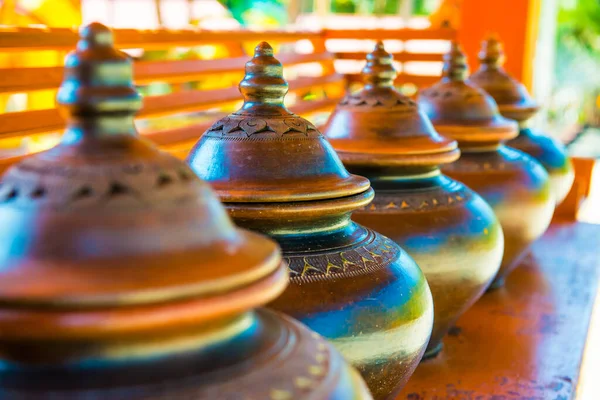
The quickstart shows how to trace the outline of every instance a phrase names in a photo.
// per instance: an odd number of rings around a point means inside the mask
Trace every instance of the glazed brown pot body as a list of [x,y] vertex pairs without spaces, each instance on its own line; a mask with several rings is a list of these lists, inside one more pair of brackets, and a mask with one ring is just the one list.
[[351,211],[371,202],[373,195],[367,179],[349,174],[323,135],[309,122],[289,112],[283,105],[283,97],[287,91],[287,83],[283,80],[281,64],[272,57],[272,49],[264,43],[257,47],[255,57],[246,65],[246,76],[240,85],[245,102],[241,110],[216,123],[201,138],[188,157],[189,164],[198,175],[212,184],[236,223],[245,228],[266,234],[278,242],[289,267],[291,285],[269,306],[294,317],[325,337],[338,348],[344,357],[360,371],[376,399],[392,398],[402,387],[417,366],[431,333],[433,314],[431,294],[424,276],[411,258],[391,240],[351,221]]
[[361,173],[370,178],[376,193],[373,203],[353,213],[354,220],[386,235],[407,250],[424,272],[432,293],[434,304],[434,327],[425,357],[435,356],[442,349],[442,339],[458,318],[463,313],[482,295],[497,274],[503,253],[503,233],[494,212],[482,198],[464,185],[435,171],[420,178],[386,179],[387,174],[372,175],[365,170],[350,168],[352,172]]
[[443,172],[453,178],[465,183],[484,198],[492,207],[504,231],[504,254],[501,266],[492,286],[494,288],[502,285],[506,277],[519,263],[531,243],[542,235],[549,225],[554,211],[555,203],[547,173],[541,165],[530,156],[520,151],[504,146],[490,151],[463,151],[461,158],[455,162],[443,168]]
[[544,233],[550,222],[555,204],[550,188],[548,175],[542,166],[530,156],[517,150],[504,146],[504,142],[515,137],[518,131],[518,124],[501,116],[493,98],[480,88],[466,80],[467,72],[466,60],[459,45],[453,43],[450,52],[444,56],[445,61],[442,79],[436,84],[419,93],[418,103],[430,118],[437,131],[458,141],[462,153],[459,159],[442,167],[442,171],[450,177],[464,183],[482,197],[492,208],[501,224],[504,234],[504,253],[500,269],[491,287],[495,288],[501,286],[509,272],[516,267],[530,244]]
[[259,308],[283,292],[289,276],[276,243],[258,234],[237,229],[207,183],[200,181],[184,163],[139,139],[132,118],[141,105],[141,98],[132,85],[132,62],[127,55],[113,48],[110,29],[95,23],[83,28],[76,51],[68,55],[65,81],[57,97],[69,121],[61,143],[49,151],[32,155],[9,169],[0,181],[0,295],[0,397],[15,399],[95,399],[118,400],[147,399],[189,399],[202,400],[252,398],[267,399],[371,400],[363,380],[322,337],[286,316]]
[[441,136],[435,131],[427,118],[413,101],[395,90],[393,83],[396,73],[392,64],[392,57],[379,42],[368,56],[363,75],[366,85],[360,92],[346,96],[331,115],[324,131],[350,172],[368,177],[375,192],[374,200],[353,213],[354,220],[391,238],[411,255],[424,272],[431,289],[434,302],[434,326],[425,357],[435,356],[442,348],[442,339],[459,316],[481,296],[496,274],[502,258],[503,240],[502,230],[493,212],[483,199],[462,184],[443,175],[437,165],[455,161],[459,155],[456,141]]
[[[372,198],[372,190],[356,199],[346,198],[339,201],[299,204],[225,204],[235,222],[243,227],[269,235],[279,243],[290,271],[290,286],[269,306],[292,316],[327,338],[336,346],[348,361],[360,371],[374,397],[378,399],[392,398],[404,385],[420,361],[431,333],[433,316],[431,294],[424,276],[410,256],[389,239],[372,230],[350,221],[350,212],[339,214],[339,210],[356,207],[357,199],[364,205]],[[296,212],[302,224],[293,223]],[[326,208],[330,216],[323,215]],[[281,233],[285,229],[290,233]]]
[[[310,331],[304,326],[286,316],[263,309],[257,310],[230,318],[231,322],[219,327],[206,328],[199,325],[175,336],[170,331],[121,336],[111,349],[105,341],[99,350],[110,352],[131,350],[137,356],[89,358],[85,360],[73,359],[61,365],[56,359],[43,363],[38,359],[36,365],[30,361],[25,367],[22,363],[25,353],[38,358],[40,351],[48,355],[49,350],[42,350],[42,342],[32,346],[26,341],[13,343],[11,347],[18,348],[19,355],[12,364],[6,352],[3,356],[6,367],[0,376],[3,394],[9,398],[61,399],[70,400],[96,398],[115,400],[148,399],[156,400],[187,399],[202,400],[251,398],[264,399],[312,399],[333,400],[344,399],[367,400],[371,397],[358,373],[347,365],[340,355],[326,340]],[[66,355],[67,343],[52,341],[54,357]],[[138,353],[144,344],[155,349],[142,356]],[[179,347],[178,351],[161,352],[157,349],[167,350],[170,346]],[[82,350],[86,344],[81,343],[70,350]],[[127,341],[136,341],[138,346],[127,347]],[[97,346],[98,342],[89,341],[88,346]]]
[[518,149],[530,155],[543,165],[549,174],[551,187],[557,203],[562,202],[571,188],[574,178],[574,173],[572,165],[565,148],[560,142],[539,131],[527,127],[527,121],[540,109],[537,103],[532,99],[524,85],[513,78],[503,69],[504,55],[501,41],[493,37],[483,41],[479,55],[480,63],[479,69],[471,75],[469,79],[492,96],[498,105],[500,113],[507,118],[513,119],[519,122],[520,126],[519,136],[507,142],[508,146]]

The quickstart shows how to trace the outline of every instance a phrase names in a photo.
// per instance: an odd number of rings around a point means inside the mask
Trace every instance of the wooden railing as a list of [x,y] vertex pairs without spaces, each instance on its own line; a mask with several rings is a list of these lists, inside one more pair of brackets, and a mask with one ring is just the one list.
[[[354,59],[362,63],[367,52],[334,53],[327,51],[328,41],[333,39],[356,38],[370,41],[368,47],[372,46],[372,40],[446,40],[454,38],[452,30],[333,31],[303,32],[272,31],[266,32],[238,31],[226,32],[191,30],[144,30],[116,29],[114,33],[116,46],[135,55],[160,51],[164,52],[151,60],[141,57],[135,57],[134,71],[135,83],[145,95],[144,107],[138,116],[142,133],[176,155],[183,157],[200,134],[221,114],[232,111],[241,101],[237,85],[243,74],[244,65],[256,43],[266,40],[275,46],[277,56],[285,66],[291,94],[286,98],[291,110],[315,120],[317,124],[324,121],[324,116],[318,117],[319,112],[329,112],[344,94],[349,83],[357,81],[358,74],[342,75],[336,72],[334,63],[338,60]],[[63,77],[62,57],[76,45],[78,35],[75,30],[59,28],[0,28],[0,69],[0,98],[7,99],[18,95],[25,98],[17,108],[0,114],[0,151],[4,148],[4,156],[0,153],[0,171],[32,151],[42,150],[55,143],[65,123],[53,104],[42,107],[29,105],[27,101],[42,91],[51,91],[53,97]],[[19,56],[51,51],[61,55],[53,65],[18,65]],[[218,56],[203,60],[193,49],[187,57],[176,59],[168,54],[210,45],[221,51]],[[415,61],[439,61],[442,54],[423,54],[404,51],[394,53],[400,63]],[[433,83],[437,75],[424,76],[401,73],[398,80],[420,86]],[[151,88],[158,84],[166,87],[163,93],[153,96]],[[42,138],[43,146],[26,145],[30,138]]]
[[[408,94],[412,94],[417,88],[430,86],[439,79],[443,54],[447,49],[446,45],[431,49],[426,43],[434,41],[451,41],[456,39],[456,31],[452,29],[401,29],[397,30],[328,30],[323,33],[327,41],[345,39],[355,40],[359,39],[371,41],[377,40],[390,41],[399,41],[400,51],[391,51],[400,71],[395,83],[400,86],[413,86],[412,90],[408,90]],[[367,51],[340,51],[334,53],[336,60],[364,61]],[[418,73],[407,71],[407,67],[412,63],[441,64]],[[358,70],[344,75],[349,83],[362,81]],[[421,42],[420,50],[416,51],[407,50],[407,44],[417,40]],[[424,53],[423,49],[430,50]]]

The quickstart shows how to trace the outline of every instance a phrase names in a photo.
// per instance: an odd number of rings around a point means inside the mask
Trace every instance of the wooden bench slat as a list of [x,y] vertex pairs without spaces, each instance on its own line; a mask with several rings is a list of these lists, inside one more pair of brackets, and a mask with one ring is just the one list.
[[[151,30],[114,29],[116,47],[123,49],[166,49],[172,47],[190,47],[206,44],[223,45],[230,50],[229,57],[215,60],[170,60],[138,61],[134,62],[134,76],[136,85],[144,85],[154,82],[162,82],[172,84],[199,81],[206,77],[228,74],[235,80],[235,74],[242,75],[244,65],[250,57],[243,55],[242,43],[250,43],[265,40],[277,42],[296,42],[300,40],[310,40],[316,52],[309,54],[278,54],[279,60],[286,66],[319,63],[323,68],[323,75],[315,77],[301,77],[289,80],[290,91],[297,93],[299,98],[292,108],[298,115],[333,109],[343,93],[347,82],[356,82],[362,80],[358,74],[341,75],[333,73],[333,59],[365,59],[366,52],[342,52],[335,56],[325,50],[325,39],[387,39],[408,40],[419,39],[432,40],[436,39],[452,40],[456,32],[451,29],[403,29],[383,31],[357,30],[329,30],[313,32],[296,32],[278,31],[260,32],[243,30],[235,31],[170,30],[166,29]],[[144,118],[168,116],[191,111],[206,111],[242,101],[237,86],[218,89],[186,90],[178,86],[172,94],[144,97],[144,107],[137,117]],[[0,52],[5,53],[35,50],[52,50],[65,51],[73,49],[78,38],[77,31],[67,28],[50,28],[30,27],[22,28],[0,27]],[[57,109],[46,109],[0,114],[0,139],[47,133],[63,130],[65,124]],[[0,94],[57,89],[63,78],[63,66],[50,67],[0,68]],[[193,142],[211,124],[202,122],[185,127],[155,132],[147,132],[143,135],[181,156]],[[428,54],[399,52],[394,55],[398,61],[441,61],[441,54]],[[433,84],[438,77],[401,74],[398,78],[398,83],[409,82],[421,86]],[[323,93],[330,98],[315,101],[301,100],[302,96],[312,89]],[[23,157],[18,156],[0,159],[0,170]],[[218,118],[220,114],[210,114],[211,121]]]
[[[420,88],[424,88],[430,86],[439,81],[440,77],[438,76],[420,75],[408,74],[400,73],[396,79],[395,84],[411,83],[416,85]],[[350,82],[363,82],[362,77],[360,73],[356,73],[354,74],[345,74],[346,79]]]
[[347,30],[325,30],[324,34],[326,39],[345,39],[386,40],[452,40],[456,38],[456,29],[441,28],[439,29],[408,29],[386,30],[365,29]]
[[[153,117],[188,111],[200,111],[241,100],[238,87],[230,87],[224,89],[183,91],[160,96],[149,96],[144,99],[144,105],[137,117]],[[0,114],[0,138],[18,137],[33,134],[51,132],[64,128],[64,122],[57,109],[47,109]],[[317,77],[303,77],[295,79],[289,81],[290,91],[297,91],[313,87],[334,83],[342,84],[344,80],[343,76],[336,74]]]
[[333,110],[337,104],[342,98],[330,98],[314,101],[301,101],[296,104],[290,108],[293,112],[299,115],[304,115],[315,112],[326,110]]
[[[213,123],[227,113],[213,115],[210,122],[198,123],[183,127],[151,132],[143,133],[142,136],[152,141],[159,146],[174,146],[187,141],[197,140]],[[339,100],[339,98],[331,98],[315,101],[299,101],[290,109],[297,114],[302,115],[323,110],[333,109]],[[26,155],[15,156],[0,158],[0,173],[4,172],[11,165],[23,159]]]
[[[122,48],[137,48],[150,49],[172,47],[190,47],[208,43],[235,43],[267,40],[272,41],[295,41],[303,39],[317,39],[322,37],[322,33],[317,31],[274,31],[262,32],[245,30],[233,31],[226,31],[180,30],[172,30],[162,29],[152,30],[114,29],[115,46]],[[73,50],[79,36],[75,30],[60,28],[0,28],[0,44],[3,52],[33,50]]]
[[20,137],[35,134],[52,132],[64,128],[64,121],[57,109],[44,109],[38,110],[15,112],[0,114],[0,139],[15,137]]
[[[151,140],[155,143],[161,146],[167,146],[182,142],[199,138],[201,134],[205,132],[216,120],[226,115],[226,112],[221,115],[217,114],[212,117],[210,122],[194,124],[188,126],[177,128],[145,133],[143,136]],[[303,115],[313,112],[334,108],[340,98],[327,99],[312,101],[298,101],[294,106],[289,108],[296,114]]]
[[13,93],[26,92],[34,90],[50,89],[57,88],[63,80],[63,67],[32,67],[30,68],[12,68],[0,69],[0,93]]
[[[152,96],[144,98],[144,107],[138,115],[140,117],[152,117],[188,111],[200,111],[226,104],[239,101],[242,99],[237,86],[231,88],[208,90],[195,90],[183,91],[160,96]],[[288,81],[290,91],[299,91],[313,87],[320,86],[332,83],[344,83],[343,76],[335,74],[316,77],[301,77]]]
[[[134,62],[134,76],[136,84],[145,84],[155,81],[162,81],[170,83],[191,81],[202,76],[220,73],[243,73],[244,66],[249,58],[245,56],[241,57],[206,60],[179,60]],[[36,67],[32,68],[14,68],[0,69],[0,93],[15,93],[46,89],[55,89],[59,87],[63,78],[63,67]],[[333,59],[331,53],[321,53],[299,54],[282,54],[277,57],[284,65],[289,66],[314,62],[320,62]]]
[[[414,61],[423,62],[438,62],[443,61],[443,54],[435,53],[421,53],[399,52],[394,53],[390,53],[393,55],[395,61],[402,62],[410,62]],[[339,52],[334,54],[335,59],[348,60],[365,60],[368,53],[366,52]]]

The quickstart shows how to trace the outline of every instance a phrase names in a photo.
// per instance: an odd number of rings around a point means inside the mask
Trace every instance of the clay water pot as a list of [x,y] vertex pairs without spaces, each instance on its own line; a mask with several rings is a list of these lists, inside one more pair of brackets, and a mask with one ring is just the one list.
[[322,338],[288,317],[259,307],[277,297],[287,285],[288,275],[276,242],[257,234],[235,228],[214,192],[183,163],[137,137],[133,117],[142,100],[132,85],[132,65],[129,57],[113,48],[111,30],[97,23],[83,27],[77,49],[66,58],[66,77],[57,97],[69,121],[61,143],[50,151],[32,156],[12,168],[0,179],[0,238],[3,244],[0,254],[0,379],[3,399],[240,399],[371,399],[358,373],[347,365],[337,351]]
[[524,153],[506,146],[503,142],[517,136],[517,123],[501,116],[492,97],[479,87],[466,81],[467,69],[465,56],[457,44],[453,43],[450,51],[445,57],[443,77],[440,82],[420,93],[418,102],[439,133],[457,140],[461,151],[461,157],[456,161],[441,167],[445,174],[466,184],[484,198],[492,207],[502,226],[504,234],[504,255],[500,269],[491,287],[495,288],[501,286],[505,278],[517,265],[531,243],[543,234],[549,225],[555,205],[547,172],[536,160]]
[[357,93],[346,96],[337,106],[329,119],[324,132],[349,171],[369,178],[375,191],[374,202],[352,213],[353,220],[388,236],[408,252],[425,273],[434,301],[434,327],[425,357],[435,356],[442,349],[442,339],[460,315],[470,307],[484,292],[498,271],[503,253],[503,234],[499,223],[489,205],[478,195],[461,183],[451,179],[440,172],[439,166],[455,161],[460,156],[456,141],[440,136],[414,101],[398,92],[392,84],[397,75],[392,64],[392,57],[379,41],[372,53],[367,56],[367,62],[362,72],[366,87]]
[[373,192],[366,178],[349,174],[324,136],[308,121],[288,111],[282,102],[288,89],[281,63],[273,57],[273,50],[266,42],[256,46],[254,58],[246,64],[246,74],[239,87],[245,102],[240,110],[216,122],[200,139],[187,158],[191,168],[203,179],[211,183],[236,223],[243,227],[269,235],[280,244],[291,275],[289,288],[269,306],[297,318],[332,342],[349,362],[358,368],[375,398],[382,399],[394,396],[412,373],[422,356],[431,332],[433,312],[430,291],[424,276],[410,256],[390,239],[351,221],[351,212],[372,202]]
[[507,145],[529,154],[542,164],[549,174],[551,187],[557,202],[562,202],[570,190],[574,179],[574,173],[572,165],[565,148],[560,142],[535,129],[528,127],[528,121],[538,111],[539,107],[531,97],[524,86],[508,74],[503,68],[505,58],[501,42],[494,37],[490,37],[482,43],[482,48],[479,54],[480,66],[478,70],[470,76],[469,80],[483,89],[494,98],[502,115],[508,118],[518,121],[520,129],[518,137],[508,141]]

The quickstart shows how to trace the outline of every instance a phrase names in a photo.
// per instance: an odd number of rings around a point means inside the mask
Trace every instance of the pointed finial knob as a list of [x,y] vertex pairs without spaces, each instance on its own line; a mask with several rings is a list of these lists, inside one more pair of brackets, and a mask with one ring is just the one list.
[[94,22],[87,25],[82,26],[79,31],[79,35],[81,39],[78,44],[78,47],[82,46],[91,47],[108,47],[113,46],[114,42],[113,35],[110,29],[104,25],[98,22]]
[[380,87],[392,87],[397,74],[397,73],[393,65],[393,56],[385,50],[384,45],[382,41],[378,41],[373,51],[367,55],[367,62],[362,71],[363,77],[367,88]]
[[239,85],[239,89],[244,98],[244,109],[250,108],[256,105],[270,105],[283,107],[284,98],[288,91],[288,83],[283,77],[283,66],[273,55],[273,48],[266,42],[262,42],[256,46],[254,56],[245,66],[245,76]]
[[461,45],[454,41],[451,44],[451,48],[449,52],[444,55],[444,62],[442,75],[443,79],[453,81],[462,81],[466,80],[468,72],[468,66],[466,61],[466,57],[462,50]]
[[[86,126],[91,127],[93,120],[100,117],[115,116],[121,117],[134,115],[141,107],[141,97],[133,85],[133,71],[132,62],[129,56],[113,47],[113,36],[110,29],[99,23],[92,23],[80,29],[80,38],[76,50],[67,56],[65,62],[65,75],[56,99],[69,118],[80,117],[88,120]],[[100,123],[89,130],[98,133]]]
[[504,63],[505,57],[502,44],[499,40],[495,34],[490,34],[487,39],[482,42],[482,47],[478,55],[480,62],[483,67],[490,68],[497,68],[501,67]]

